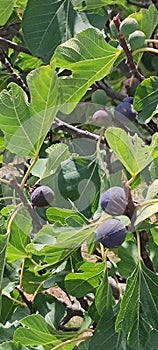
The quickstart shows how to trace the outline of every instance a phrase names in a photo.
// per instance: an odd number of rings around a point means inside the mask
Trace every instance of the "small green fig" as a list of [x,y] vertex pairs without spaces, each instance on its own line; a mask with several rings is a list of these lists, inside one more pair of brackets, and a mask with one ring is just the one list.
[[91,98],[92,102],[96,104],[105,106],[105,104],[106,106],[107,96],[104,90],[100,89],[96,89],[98,90],[94,91]]
[[136,19],[132,18],[128,17],[130,18],[126,18],[121,22],[119,30],[120,32],[120,34],[124,35],[126,37],[137,29],[138,25],[138,23]]
[[129,35],[128,41],[130,44],[132,51],[133,51],[140,48],[144,47],[146,45],[145,41],[146,37],[144,33],[144,32],[137,30],[135,31]]

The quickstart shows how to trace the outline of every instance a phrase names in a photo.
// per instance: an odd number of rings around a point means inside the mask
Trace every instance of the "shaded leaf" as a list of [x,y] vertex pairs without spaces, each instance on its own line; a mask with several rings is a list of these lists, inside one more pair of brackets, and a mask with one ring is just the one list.
[[146,79],[137,87],[134,99],[134,109],[141,112],[137,115],[137,119],[140,123],[145,124],[149,122],[154,116],[154,115],[158,113],[158,105],[157,101],[158,87],[158,77],[154,76],[151,77]]
[[145,267],[141,260],[140,262],[129,279],[127,285],[124,297],[121,302],[120,311],[117,318],[116,323],[116,330],[118,331],[123,330],[128,336],[128,343],[134,348],[144,348],[150,332],[152,327],[158,330],[158,296],[157,294],[158,276]]
[[[74,273],[70,273],[66,276],[65,281],[66,290],[67,290],[69,294],[79,298],[80,297],[82,297],[91,292],[94,292],[95,290],[98,286],[103,272],[103,268],[102,264],[94,265],[96,264],[89,263],[92,270],[88,271],[88,267],[86,264],[86,271],[82,272]],[[82,266],[80,268],[82,271]]]
[[62,144],[56,144],[52,145],[46,149],[46,153],[48,154],[47,158],[42,159],[40,158],[36,163],[32,170],[32,175],[39,177],[41,179],[45,178],[55,173],[57,169],[61,163],[62,162],[70,157],[70,155],[69,150],[67,145],[60,143]]

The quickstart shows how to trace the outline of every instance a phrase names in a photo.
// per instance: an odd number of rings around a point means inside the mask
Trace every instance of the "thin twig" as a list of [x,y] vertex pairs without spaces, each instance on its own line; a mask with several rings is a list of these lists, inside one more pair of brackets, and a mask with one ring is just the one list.
[[123,101],[123,99],[127,96],[123,94],[116,91],[115,91],[104,82],[103,81],[99,81],[95,83],[97,86],[105,91],[107,95],[113,99],[120,100],[118,101]]
[[[80,138],[85,138],[90,139],[96,142],[98,141],[100,136],[92,133],[86,130],[82,130],[63,121],[57,118],[54,119],[53,127],[58,127],[63,130],[76,135]],[[101,142],[102,144],[106,144],[108,146],[106,139],[103,137],[102,136]]]
[[31,206],[20,187],[16,181],[17,180],[12,180],[10,183],[10,184],[15,190],[22,202],[25,207],[27,208],[30,215],[32,219],[32,223],[35,229],[38,231],[42,228],[42,224],[41,224],[39,219],[35,211]]
[[20,287],[16,287],[16,288],[21,296],[21,297],[24,302],[28,307],[31,313],[33,312],[32,307],[32,301],[27,299],[27,298],[24,293],[23,289]]
[[27,48],[15,43],[0,36],[0,46],[3,48],[11,48],[18,52],[23,52],[29,55],[32,55],[28,48]]
[[30,94],[29,90],[27,86],[22,79],[14,70],[12,66],[4,52],[3,49],[0,48],[0,59],[2,63],[3,64],[4,64],[7,70],[12,77],[15,81],[24,91],[27,95],[29,103],[30,101]]

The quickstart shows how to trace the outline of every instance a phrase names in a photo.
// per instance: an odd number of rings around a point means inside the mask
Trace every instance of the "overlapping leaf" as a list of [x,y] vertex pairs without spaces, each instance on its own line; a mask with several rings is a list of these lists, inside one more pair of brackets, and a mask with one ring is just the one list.
[[45,225],[38,233],[35,237],[32,243],[27,246],[27,251],[38,256],[43,256],[43,261],[53,265],[58,264],[67,259],[77,248],[81,246],[81,244],[93,234],[95,228],[93,227],[84,226],[80,228],[64,227],[54,228],[50,225]]
[[119,128],[111,127],[106,130],[105,136],[110,147],[118,157],[130,174],[134,177],[139,173],[156,158],[158,157],[157,141],[158,137],[157,132],[153,137],[152,142],[150,146],[147,146],[137,134],[131,136],[121,129]]
[[30,106],[26,100],[26,96],[23,91],[18,85],[11,83],[9,91],[2,91],[0,95],[0,126],[5,134],[7,148],[12,152],[16,153],[21,156],[29,156],[33,157],[38,154],[39,150],[56,114],[59,97],[59,90],[57,77],[54,68],[50,68],[48,65],[35,70],[28,75],[28,83],[31,94],[31,101]]
[[14,7],[15,0],[0,0],[0,26],[1,26],[5,25],[13,10],[13,5]]
[[72,71],[72,75],[68,77],[60,78],[60,84],[62,92],[64,106],[64,112],[71,112],[75,106],[81,99],[86,92],[89,87],[96,81],[101,79],[109,74],[115,63],[117,59],[122,51],[115,48],[106,42],[102,34],[99,30],[93,28],[89,28],[76,35],[75,37],[62,44],[56,49],[53,59],[55,59],[57,67],[65,68]]
[[116,330],[119,331],[121,330],[127,334],[128,334],[128,343],[135,349],[143,349],[151,331],[152,327],[158,331],[158,296],[157,292],[158,278],[155,274],[145,267],[143,263],[140,262],[129,279],[127,285],[125,293],[121,303],[120,311],[117,318],[116,323]]

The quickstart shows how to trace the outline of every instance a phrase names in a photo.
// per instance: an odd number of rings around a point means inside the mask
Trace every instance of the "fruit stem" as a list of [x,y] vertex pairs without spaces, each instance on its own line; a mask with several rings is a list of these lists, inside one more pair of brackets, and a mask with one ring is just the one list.
[[127,186],[130,186],[131,184],[135,179],[135,174],[134,177],[133,175],[127,183]]
[[38,159],[38,154],[36,154],[34,159],[33,160],[31,164],[27,170],[20,185],[20,188],[23,189],[23,187],[24,187],[27,180],[31,172],[31,171]]
[[145,48],[141,48],[134,51],[131,53],[134,55],[138,53],[145,52],[150,52],[154,54],[158,54],[158,50],[153,48],[147,47],[143,47]]
[[140,236],[139,231],[136,231],[137,242],[138,252],[138,259],[140,270],[141,268],[141,251]]

